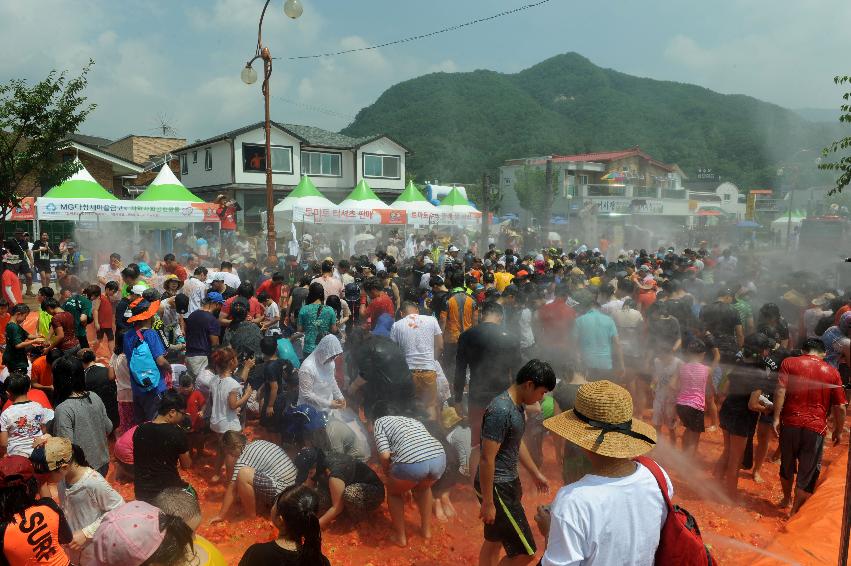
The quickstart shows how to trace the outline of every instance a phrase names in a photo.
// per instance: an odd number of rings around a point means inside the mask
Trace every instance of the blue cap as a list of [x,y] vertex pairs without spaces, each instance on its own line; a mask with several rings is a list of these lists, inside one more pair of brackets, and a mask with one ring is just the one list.
[[225,301],[221,293],[215,291],[207,292],[206,298],[208,302],[214,303],[223,304]]

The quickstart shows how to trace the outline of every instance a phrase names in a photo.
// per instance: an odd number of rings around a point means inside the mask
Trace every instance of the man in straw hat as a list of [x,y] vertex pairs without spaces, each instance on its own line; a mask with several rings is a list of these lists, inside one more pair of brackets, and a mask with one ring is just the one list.
[[[474,485],[481,504],[480,516],[484,523],[484,540],[479,557],[479,566],[518,565],[530,564],[535,556],[536,548],[533,536],[521,502],[522,492],[518,471],[518,462],[530,473],[538,490],[546,493],[549,489],[547,479],[539,470],[522,440],[525,428],[524,406],[539,403],[546,393],[553,390],[556,384],[555,372],[547,362],[533,359],[520,369],[513,384],[505,391],[494,398],[485,410],[481,425],[481,457]],[[500,547],[505,548],[506,556],[499,561]]]
[[[574,408],[544,421],[545,427],[580,448],[590,459],[592,471],[579,480],[560,489],[552,505],[539,507],[535,520],[548,543],[540,564],[546,566],[573,564],[596,565],[652,565],[659,542],[661,529],[667,517],[667,508],[656,480],[649,469],[632,459],[651,451],[656,441],[656,433],[652,426],[634,418],[632,398],[626,389],[607,380],[583,384],[578,390]],[[673,496],[673,488],[665,473],[669,496]]]

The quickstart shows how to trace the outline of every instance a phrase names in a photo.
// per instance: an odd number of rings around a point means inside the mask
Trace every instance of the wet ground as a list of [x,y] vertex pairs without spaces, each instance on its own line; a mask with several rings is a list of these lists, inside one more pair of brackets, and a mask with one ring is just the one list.
[[[763,469],[764,484],[755,484],[749,472],[743,472],[740,481],[741,500],[738,506],[726,499],[708,472],[721,450],[722,436],[720,431],[704,433],[700,446],[697,465],[690,465],[679,453],[663,445],[653,454],[669,472],[673,480],[676,493],[674,502],[684,507],[694,515],[719,564],[749,564],[757,557],[766,555],[765,549],[784,528],[787,515],[775,506],[781,497],[777,463],[766,462]],[[390,543],[391,522],[385,505],[366,523],[353,525],[343,520],[323,533],[323,547],[332,564],[343,566],[438,566],[453,564],[475,564],[482,538],[482,528],[478,516],[478,504],[471,487],[463,486],[453,491],[453,500],[458,516],[445,523],[435,522],[433,539],[426,541],[417,534],[418,516],[413,503],[408,505],[406,516],[410,545],[403,549]],[[276,533],[267,519],[243,518],[237,515],[225,523],[215,525],[203,524],[198,532],[218,546],[230,564],[237,564],[246,547],[255,542],[272,540]],[[212,476],[212,452],[208,452],[185,477],[199,492],[205,520],[216,514],[224,493],[223,486],[208,484],[208,478]],[[560,485],[556,480],[560,476],[549,444],[544,472],[551,479],[553,491],[547,497],[528,490],[524,501],[530,520],[537,505],[549,502]],[[825,464],[829,466],[848,445],[826,448]],[[785,564],[802,563],[783,558],[781,549],[773,548],[771,553],[776,559],[770,563]],[[117,486],[125,497],[132,497],[132,485]],[[543,548],[543,539],[533,525],[539,549]]]

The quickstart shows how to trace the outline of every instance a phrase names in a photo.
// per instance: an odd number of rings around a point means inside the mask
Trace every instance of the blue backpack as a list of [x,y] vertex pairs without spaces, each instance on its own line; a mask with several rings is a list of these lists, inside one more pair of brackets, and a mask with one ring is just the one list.
[[155,390],[159,386],[161,379],[161,374],[149,346],[142,335],[141,331],[137,330],[136,332],[139,342],[133,349],[129,363],[129,369],[132,376],[138,386],[143,390],[147,392]]

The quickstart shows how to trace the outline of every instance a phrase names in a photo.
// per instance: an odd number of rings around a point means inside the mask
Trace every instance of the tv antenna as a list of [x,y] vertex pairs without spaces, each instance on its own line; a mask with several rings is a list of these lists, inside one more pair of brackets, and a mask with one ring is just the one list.
[[162,137],[176,137],[178,132],[171,124],[171,122],[165,113],[161,113],[156,116],[157,126],[148,131],[154,131],[161,133]]

